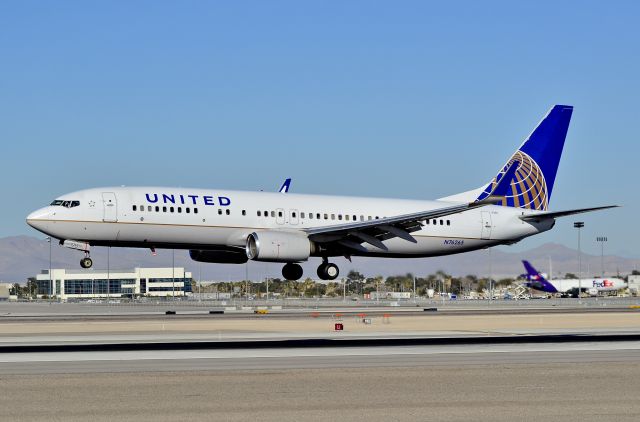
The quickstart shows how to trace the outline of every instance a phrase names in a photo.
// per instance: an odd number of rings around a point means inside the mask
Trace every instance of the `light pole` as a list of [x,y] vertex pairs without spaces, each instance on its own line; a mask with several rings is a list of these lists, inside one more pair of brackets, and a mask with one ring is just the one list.
[[203,301],[202,300],[201,291],[201,262],[199,262],[198,265],[199,270],[198,283],[198,292],[199,302]]
[[489,259],[489,300],[488,304],[490,305],[493,299],[493,290],[492,269],[492,249],[490,248],[488,249]]
[[581,295],[581,283],[582,279],[581,266],[581,229],[585,226],[584,222],[574,222],[574,228],[578,228],[578,250],[579,270],[578,274],[579,280],[578,299],[580,299]]
[[49,244],[49,297],[51,296],[52,290],[52,241],[51,237],[46,238]]
[[107,301],[109,304],[110,300],[110,245],[107,250]]
[[418,303],[417,302],[416,293],[416,278],[414,275],[413,280],[413,292],[414,304]]
[[174,303],[175,301],[175,254],[175,249],[172,249],[172,299]]
[[607,237],[597,237],[597,243],[598,241],[601,245],[601,275],[603,279],[605,275],[604,264],[604,245],[606,241],[607,243]]
[[346,302],[346,279],[344,278],[342,279],[343,285],[343,302]]

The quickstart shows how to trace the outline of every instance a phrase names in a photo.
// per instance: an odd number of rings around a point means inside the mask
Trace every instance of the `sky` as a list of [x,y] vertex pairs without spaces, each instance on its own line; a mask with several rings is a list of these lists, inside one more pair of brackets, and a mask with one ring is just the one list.
[[[586,225],[582,233],[582,249],[592,253],[600,252],[594,237],[607,235],[606,253],[640,258],[638,214],[640,203],[638,188],[640,68],[640,2],[539,1],[533,2],[325,1],[181,1],[6,1],[0,3],[0,184],[3,205],[0,222],[0,236],[41,235],[24,224],[25,215],[63,193],[90,187],[120,185],[152,185],[275,191],[286,177],[293,177],[293,192],[423,199],[432,199],[478,187],[489,181],[553,104],[571,104],[575,109],[549,208],[554,210],[612,204],[623,205],[620,209],[581,216]],[[509,248],[531,248],[550,241],[576,247],[577,235],[571,218],[559,220],[554,230]]]

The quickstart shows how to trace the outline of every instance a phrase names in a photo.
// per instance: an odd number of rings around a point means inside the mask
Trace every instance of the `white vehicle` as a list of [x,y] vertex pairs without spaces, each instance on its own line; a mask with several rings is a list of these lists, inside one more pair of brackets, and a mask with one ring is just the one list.
[[[62,195],[49,205],[30,214],[26,222],[36,229],[59,240],[65,246],[85,252],[81,267],[91,267],[90,246],[188,249],[193,260],[204,262],[241,264],[251,260],[284,263],[282,274],[286,279],[298,280],[304,272],[299,264],[314,256],[323,258],[316,274],[323,280],[332,280],[338,277],[339,269],[329,258],[360,256],[399,258],[428,257],[460,253],[503,244],[512,244],[530,236],[550,230],[558,217],[611,207],[589,208],[555,212],[547,210],[573,108],[569,106],[555,105],[492,180],[477,189],[432,201],[371,198],[233,191],[218,189],[192,189],[157,187],[113,187],[90,189]],[[288,184],[280,190],[288,191]]]
[[527,281],[524,286],[537,290],[553,294],[557,293],[566,294],[573,292],[576,296],[579,290],[582,293],[586,292],[593,296],[603,292],[616,291],[627,287],[626,282],[618,278],[598,278],[576,279],[562,279],[550,280],[545,277],[545,275],[539,272],[527,261],[522,261],[527,273]]

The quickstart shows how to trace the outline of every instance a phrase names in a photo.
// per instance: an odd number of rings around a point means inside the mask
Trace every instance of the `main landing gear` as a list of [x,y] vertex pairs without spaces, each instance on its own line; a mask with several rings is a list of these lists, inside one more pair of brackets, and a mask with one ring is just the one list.
[[282,273],[283,277],[287,280],[297,280],[301,278],[303,274],[303,268],[298,264],[292,263],[288,263],[283,266]]
[[86,255],[80,262],[80,266],[85,269],[91,268],[93,264],[92,260],[88,254],[86,254]]
[[[327,259],[323,259],[323,263],[318,267],[317,272],[318,277],[323,280],[334,280],[338,277],[339,273],[339,268],[335,264],[327,262]],[[292,263],[288,263],[283,266],[282,273],[283,277],[287,280],[298,280],[302,277],[303,273],[303,268],[298,264]]]
[[339,269],[337,265],[330,263],[325,259],[324,259],[322,264],[318,267],[317,272],[318,277],[323,280],[334,280],[338,277],[339,273]]

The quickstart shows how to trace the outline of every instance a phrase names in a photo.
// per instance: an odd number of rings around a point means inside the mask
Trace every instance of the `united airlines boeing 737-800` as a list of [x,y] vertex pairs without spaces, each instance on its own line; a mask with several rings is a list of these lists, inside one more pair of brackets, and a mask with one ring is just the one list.
[[339,268],[328,260],[332,257],[365,256],[403,258],[428,257],[465,252],[502,244],[511,244],[529,236],[550,230],[558,217],[611,207],[588,208],[551,212],[548,207],[573,107],[556,104],[492,180],[478,189],[431,201],[369,198],[233,191],[217,189],[192,189],[157,187],[116,187],[89,189],[60,196],[49,205],[30,214],[26,219],[29,225],[56,239],[64,246],[84,251],[81,267],[91,268],[90,246],[188,249],[193,260],[204,262],[241,264],[250,260],[284,263],[282,274],[286,279],[297,280],[304,274],[300,263],[312,257],[322,257],[322,263],[316,272],[321,279],[332,280],[338,276]]

